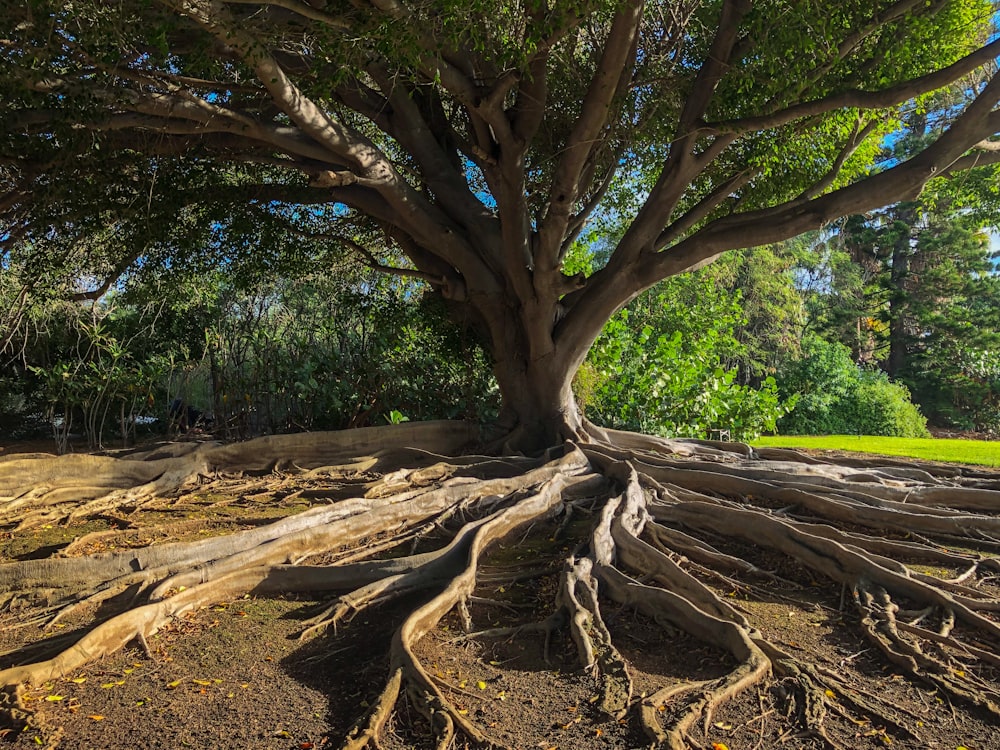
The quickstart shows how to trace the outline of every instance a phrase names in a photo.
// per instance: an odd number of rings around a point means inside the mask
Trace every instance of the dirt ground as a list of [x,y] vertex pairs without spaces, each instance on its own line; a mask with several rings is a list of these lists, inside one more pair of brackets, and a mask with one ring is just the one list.
[[[27,688],[21,697],[26,728],[0,727],[0,748],[100,749],[233,747],[284,750],[337,747],[385,685],[388,646],[393,632],[415,601],[402,599],[389,608],[363,612],[336,631],[300,642],[303,623],[328,601],[251,597],[222,601],[171,623],[147,642],[91,664],[69,676]],[[530,628],[552,612],[559,562],[575,545],[590,521],[585,517],[566,529],[533,527],[492,550],[469,612],[474,632],[470,635],[457,612],[422,640],[418,655],[446,694],[467,716],[514,748],[557,750],[648,747],[648,742],[634,718],[616,721],[598,713],[596,683],[580,667],[573,644],[563,631],[551,637]],[[872,724],[858,709],[831,696],[826,725],[831,738],[846,748],[1000,749],[1000,728],[986,711],[945,701],[932,686],[900,676],[862,637],[841,591],[800,569],[788,569],[754,549],[738,549],[739,555],[777,573],[781,581],[736,588],[720,582],[717,593],[730,598],[769,639],[818,668],[832,671],[891,711],[892,725]],[[331,493],[269,491],[259,478],[234,478],[204,494],[194,492],[158,509],[20,531],[0,530],[0,561],[33,559],[58,554],[71,556],[227,533],[261,524],[333,499]],[[607,604],[608,626],[626,659],[637,690],[635,700],[670,684],[721,677],[731,665],[722,653],[631,610]],[[798,735],[788,716],[796,711],[779,683],[723,705],[696,737],[702,749],[743,750],[825,747],[819,737]],[[112,600],[75,612],[47,629],[29,604],[10,606],[0,617],[0,669],[56,651],[128,603]],[[384,750],[431,747],[420,715],[401,698]],[[974,678],[995,687],[1000,680],[996,667],[981,667]],[[526,629],[497,636],[475,632],[520,625]],[[337,493],[349,496],[353,486],[346,481]],[[38,448],[21,444],[6,451]],[[322,564],[345,551],[332,551]]]

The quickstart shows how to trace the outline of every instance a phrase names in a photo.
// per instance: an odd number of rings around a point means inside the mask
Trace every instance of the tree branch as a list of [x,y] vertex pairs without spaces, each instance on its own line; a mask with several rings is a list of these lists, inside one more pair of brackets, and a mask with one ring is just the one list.
[[721,13],[717,31],[705,60],[703,61],[681,114],[676,132],[675,138],[684,138],[704,114],[715,93],[718,84],[729,68],[731,55],[738,36],[739,28],[743,18],[749,12],[751,5],[750,0],[725,0]]
[[353,171],[371,184],[394,211],[392,222],[402,228],[423,246],[431,249],[484,288],[493,288],[496,282],[488,268],[456,230],[447,217],[429,203],[426,197],[405,182],[387,157],[365,136],[335,119],[300,91],[265,48],[228,18],[219,0],[161,0],[166,4],[195,21],[223,43],[237,50],[275,102],[302,131],[328,151],[336,160],[344,160]]
[[623,71],[636,51],[635,42],[642,16],[642,0],[629,0],[616,15],[605,43],[602,54],[583,101],[579,116],[567,141],[553,179],[546,206],[547,212],[538,231],[538,245],[535,255],[535,267],[547,272],[556,269],[560,250],[566,234],[571,210],[581,192],[580,177],[598,136],[609,121],[613,99],[618,92]]
[[739,134],[775,128],[795,120],[845,108],[872,109],[884,109],[898,105],[921,94],[939,89],[984,65],[988,64],[1000,54],[1000,39],[997,39],[954,63],[935,72],[874,92],[855,90],[840,92],[814,101],[801,103],[771,114],[703,124],[700,131],[706,134],[715,133],[728,133]]
[[304,18],[317,21],[336,29],[348,30],[352,28],[350,24],[339,18],[330,15],[304,2],[297,0],[223,0],[228,4],[248,4],[258,6],[275,7],[290,11],[295,14]]

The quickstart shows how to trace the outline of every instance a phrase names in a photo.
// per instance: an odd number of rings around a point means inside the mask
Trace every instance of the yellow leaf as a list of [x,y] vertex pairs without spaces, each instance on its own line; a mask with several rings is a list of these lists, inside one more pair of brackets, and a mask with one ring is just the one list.
[[836,696],[833,690],[829,689],[826,689],[825,692],[826,697],[831,698],[835,698]]
[[485,681],[479,680],[481,681],[477,681],[477,686],[480,690],[484,690],[488,687]]
[[458,712],[461,715],[466,715],[468,714],[468,710],[466,709],[459,709]]
[[169,689],[175,689],[181,684],[181,680],[176,680],[174,681],[166,684],[166,688]]
[[102,715],[91,715],[87,717],[95,722],[104,720],[105,717]]
[[116,686],[116,682],[108,682],[110,683],[105,683],[100,686],[103,689],[110,689]]
[[87,678],[85,677],[76,677],[78,678],[73,678],[69,681],[76,684],[81,684],[85,682],[86,682]]
[[714,723],[714,726],[719,729],[726,730],[731,730],[733,725],[731,723],[719,721]]
[[956,676],[964,678],[965,674],[964,670],[957,670],[957,669],[953,671]]
[[60,695],[50,695],[46,696],[45,700],[51,702],[61,701],[64,700],[64,697]]
[[729,750],[728,746],[723,743],[712,743],[712,750]]
[[195,684],[202,686],[209,686],[213,683],[209,680],[194,679],[191,681]]

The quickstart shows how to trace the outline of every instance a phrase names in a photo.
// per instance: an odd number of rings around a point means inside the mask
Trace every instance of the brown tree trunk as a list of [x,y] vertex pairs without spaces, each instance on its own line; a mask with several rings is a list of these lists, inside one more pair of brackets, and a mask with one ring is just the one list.
[[524,357],[508,357],[495,363],[495,374],[501,391],[502,405],[499,426],[508,433],[503,441],[508,449],[528,453],[535,453],[569,439],[581,438],[584,422],[571,387],[572,379],[576,368],[569,369],[563,358],[548,357],[536,362],[527,362]]
[[[494,373],[501,393],[502,405],[498,426],[499,442],[505,450],[535,454],[568,439],[580,439],[583,435],[585,421],[577,404],[571,387],[573,378],[589,347],[560,342],[554,334],[553,320],[556,301],[546,304],[533,300],[514,311],[507,308],[480,309],[490,336],[489,346],[493,355]],[[601,330],[597,325],[594,336]]]

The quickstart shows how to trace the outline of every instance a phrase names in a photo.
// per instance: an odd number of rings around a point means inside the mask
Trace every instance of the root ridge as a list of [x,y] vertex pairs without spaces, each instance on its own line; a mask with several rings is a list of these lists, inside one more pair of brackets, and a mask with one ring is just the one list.
[[[438,648],[477,648],[489,640],[542,641],[542,654],[569,649],[578,662],[579,677],[594,687],[592,710],[620,733],[615,741],[676,749],[710,746],[729,716],[756,705],[759,748],[793,735],[835,749],[850,746],[859,725],[915,748],[928,741],[923,714],[865,685],[855,657],[806,660],[768,612],[822,613],[815,625],[861,643],[865,661],[890,668],[965,716],[1000,722],[1000,477],[981,470],[887,461],[825,462],[788,451],[756,450],[736,442],[674,441],[584,426],[576,438],[535,458],[455,455],[478,438],[478,430],[440,422],[335,435],[277,436],[234,446],[167,447],[126,457],[35,457],[0,461],[0,520],[11,531],[44,527],[73,519],[126,519],[127,529],[99,529],[66,544],[55,555],[0,564],[0,623],[11,634],[74,623],[74,636],[48,659],[32,661],[28,641],[5,658],[0,683],[7,687],[0,713],[12,726],[24,728],[40,709],[27,710],[21,696],[30,687],[65,677],[135,641],[148,646],[149,638],[187,615],[220,602],[249,597],[303,595],[322,602],[313,616],[301,622],[300,639],[332,644],[359,615],[406,607],[390,645],[384,683],[372,704],[357,712],[341,748],[377,747],[408,716],[421,716],[436,746],[519,747],[503,729],[462,707],[470,692],[436,674],[424,655],[430,644]],[[637,668],[634,644],[621,639],[621,619],[639,617],[651,636],[669,643],[679,632],[699,641],[718,669],[686,677]],[[260,507],[285,509],[277,516],[238,528],[211,524],[206,537],[182,539],[197,528],[181,515],[170,516],[162,541],[140,546],[146,514],[180,514],[200,497],[214,493],[213,512],[256,512]],[[511,588],[519,581],[546,599],[542,603],[511,600]],[[105,551],[127,534],[133,548]],[[661,660],[683,662],[682,655],[661,654]]]

